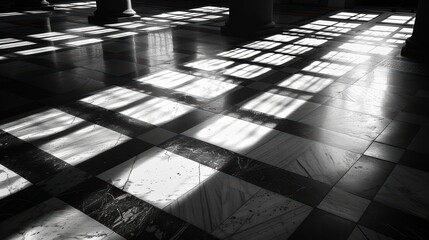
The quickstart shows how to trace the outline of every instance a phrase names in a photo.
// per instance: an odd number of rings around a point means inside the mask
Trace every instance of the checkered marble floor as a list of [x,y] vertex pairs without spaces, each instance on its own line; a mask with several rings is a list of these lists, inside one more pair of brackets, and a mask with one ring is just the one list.
[[400,57],[399,52],[406,38],[411,35],[415,16],[408,13],[347,10],[331,12],[316,18],[284,23],[284,32],[252,40],[221,36],[218,30],[228,14],[228,8],[217,6],[197,6],[189,9],[146,6],[137,2],[134,8],[142,17],[141,21],[98,26],[88,25],[86,17],[92,13],[95,2],[59,3],[55,12],[33,11],[0,13],[0,230],[0,239],[314,239],[347,240],[370,239],[429,239],[429,109],[428,67]]

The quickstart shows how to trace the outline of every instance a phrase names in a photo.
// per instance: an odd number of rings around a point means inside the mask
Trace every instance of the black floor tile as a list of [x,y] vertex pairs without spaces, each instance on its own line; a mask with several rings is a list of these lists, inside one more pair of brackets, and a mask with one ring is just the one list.
[[359,224],[381,233],[385,235],[393,238],[397,240],[418,240],[425,239],[429,238],[429,223],[423,219],[413,216],[392,208],[383,205],[375,202],[372,202],[369,206],[359,222]]
[[92,80],[96,80],[102,82],[107,85],[114,84],[118,85],[122,85],[130,82],[132,80],[127,78],[115,76],[101,72],[95,71],[80,67],[76,67],[68,70],[68,73],[76,75],[82,78],[87,78]]
[[400,160],[399,163],[403,165],[421,170],[429,172],[429,161],[428,163],[429,156],[425,154],[407,150],[404,154]]
[[50,74],[40,77],[36,77],[28,83],[39,88],[42,88],[50,92],[57,94],[62,94],[73,93],[77,95],[81,95],[90,92],[98,90],[106,86],[100,82],[92,80],[69,73],[65,71]]
[[[13,93],[9,91],[6,91],[0,90],[0,120],[3,119],[16,115],[30,111],[39,107],[42,107],[37,102],[19,95]],[[3,90],[7,90],[9,89],[5,89]]]
[[46,75],[47,74],[52,73],[57,71],[57,70],[38,65],[31,63],[30,63],[23,61],[14,61],[12,62],[11,62],[0,64],[0,74],[1,76],[23,81],[30,80],[36,76]]
[[35,186],[29,186],[29,187],[0,200],[0,222],[7,221],[7,219],[14,216],[19,213],[28,209],[50,198],[52,196],[39,188]]
[[411,113],[424,116],[429,116],[429,110],[427,107],[429,101],[427,98],[419,97],[414,97],[414,98],[403,110],[404,112]]
[[348,238],[355,226],[355,223],[345,219],[336,216],[319,209],[314,209],[310,214],[304,221],[296,230],[288,240],[318,239],[343,240],[349,239]]
[[3,84],[2,89],[25,98],[33,100],[40,100],[48,98],[54,96],[54,94],[50,92],[43,89],[37,88],[19,81],[13,80],[14,81],[7,82]]
[[[59,198],[69,204],[110,228],[127,239],[144,239],[175,238],[179,238],[182,234],[186,234],[187,239],[215,239],[214,237],[194,227],[187,230],[190,225],[183,221],[158,209],[147,203],[119,189],[118,189],[99,179],[95,178],[88,180],[72,189],[62,194]],[[133,217],[124,219],[123,213],[131,213]],[[117,222],[118,218],[123,220]]]

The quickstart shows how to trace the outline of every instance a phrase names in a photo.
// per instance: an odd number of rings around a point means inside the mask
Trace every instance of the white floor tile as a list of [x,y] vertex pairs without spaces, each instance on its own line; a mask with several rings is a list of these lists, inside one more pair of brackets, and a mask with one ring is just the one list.
[[121,134],[84,120],[56,109],[51,109],[2,125],[0,128],[21,139],[30,143],[64,161],[72,165],[76,165],[129,140],[129,138]]
[[155,147],[107,171],[99,175],[98,177],[135,196],[159,208],[163,208],[193,188],[198,186],[208,178],[217,173],[217,171],[193,161],[180,156],[166,150]]
[[19,175],[7,168],[2,165],[0,165],[0,199],[2,199],[15,193],[28,187],[32,185],[31,183]]
[[207,121],[185,132],[184,135],[202,140],[207,142],[238,153],[244,154],[255,148],[279,133],[279,132],[273,129],[238,119],[227,116],[220,116],[220,115],[210,119]]
[[156,125],[160,125],[173,120],[195,109],[195,108],[169,100],[158,98],[142,93],[119,87],[114,87],[100,92],[94,95],[80,100],[88,103],[114,111],[145,122]]
[[54,198],[48,200],[5,221],[0,224],[1,233],[0,238],[5,240],[20,239],[42,239],[46,240],[65,239],[69,239],[84,240],[88,239],[95,240],[123,240],[124,238],[88,216],[58,199]]

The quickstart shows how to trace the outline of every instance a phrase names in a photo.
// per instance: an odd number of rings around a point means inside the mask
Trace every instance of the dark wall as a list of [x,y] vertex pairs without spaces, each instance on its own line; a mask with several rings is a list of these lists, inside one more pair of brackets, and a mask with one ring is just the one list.
[[[387,8],[385,7],[406,8],[416,8],[418,0],[350,0],[347,2],[351,3],[351,6],[359,6],[378,7],[382,7]],[[328,0],[277,0],[279,1],[283,4],[296,4],[305,5],[322,6],[326,6],[328,2]]]
[[373,6],[386,7],[390,6],[407,7],[417,7],[417,4],[418,0],[355,0],[355,2],[357,5],[368,6]]
[[11,2],[13,1],[9,0],[0,0],[0,11],[9,9],[11,5]]
[[[13,9],[14,2],[20,3],[28,1],[41,2],[41,0],[0,0],[0,12],[12,11]],[[59,3],[80,2],[86,2],[91,0],[46,0],[52,4]],[[131,0],[133,1],[135,0]]]

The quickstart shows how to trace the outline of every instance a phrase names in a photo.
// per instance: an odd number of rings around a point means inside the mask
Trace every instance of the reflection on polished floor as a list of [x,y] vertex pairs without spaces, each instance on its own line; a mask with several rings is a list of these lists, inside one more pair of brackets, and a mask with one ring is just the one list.
[[285,26],[282,33],[251,40],[222,36],[218,31],[228,14],[228,7],[197,5],[191,8],[137,4],[133,7],[142,17],[141,21],[98,26],[88,25],[86,17],[94,10],[95,2],[57,4],[58,10],[53,13],[38,11],[0,13],[0,187],[0,239],[305,239],[353,240],[368,239],[429,239],[429,69],[399,56],[400,48],[412,31],[415,16],[409,13],[348,10],[325,12],[310,16],[276,15],[277,21]]

